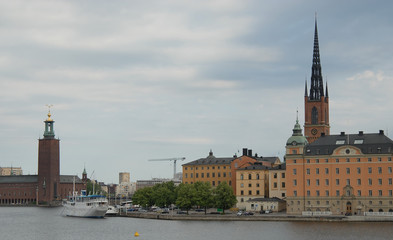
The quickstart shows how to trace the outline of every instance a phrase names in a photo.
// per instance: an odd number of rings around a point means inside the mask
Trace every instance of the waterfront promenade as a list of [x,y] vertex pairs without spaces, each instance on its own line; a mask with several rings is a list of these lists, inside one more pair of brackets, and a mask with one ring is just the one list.
[[275,221],[298,222],[393,222],[393,216],[343,216],[345,215],[337,216],[312,216],[290,215],[283,213],[255,214],[251,216],[237,216],[234,212],[229,212],[224,214],[209,214],[190,212],[190,214],[175,214],[177,213],[162,214],[154,212],[129,212],[126,214],[123,212],[115,217],[143,218],[148,219],[171,220],[199,221]]

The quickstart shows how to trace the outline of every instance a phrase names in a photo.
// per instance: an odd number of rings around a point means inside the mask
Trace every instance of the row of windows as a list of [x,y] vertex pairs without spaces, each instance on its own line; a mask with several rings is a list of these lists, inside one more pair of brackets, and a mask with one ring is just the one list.
[[[272,175],[274,176],[272,177],[276,179],[278,175],[279,174],[275,173]],[[285,173],[281,173],[281,178],[285,178]]]
[[[377,203],[370,200],[368,203],[370,205],[377,205]],[[294,205],[294,201],[290,201],[289,203],[288,201],[288,206],[293,205]],[[378,201],[379,206],[380,205],[382,205],[387,204],[382,202],[384,201]],[[320,205],[322,203],[319,201],[320,200],[316,201],[316,205]],[[358,201],[358,205],[363,205],[363,202],[362,201]],[[329,205],[330,203],[330,201],[326,201],[325,204],[325,205]],[[393,201],[390,200],[389,203],[389,205],[393,205]],[[307,201],[307,205],[311,205],[311,201]],[[336,205],[340,205],[340,201],[338,201],[337,200]],[[300,205],[301,204],[300,201],[297,201],[297,205]]]
[[[242,187],[243,189],[244,186],[243,182],[242,184],[241,182],[240,187]],[[260,187],[260,184],[258,183],[256,183],[256,187]],[[249,182],[248,187],[252,187],[252,184],[250,183]]]
[[[222,166],[222,170],[223,169],[227,169],[227,166]],[[199,168],[201,168],[201,170],[204,170],[205,167],[203,166]],[[211,169],[215,169],[215,166],[211,166]],[[221,167],[221,166],[217,166],[217,169],[220,169]],[[206,169],[210,169],[210,166],[207,166]],[[195,167],[195,170],[198,170],[199,167]],[[185,170],[188,170],[188,167],[185,167]],[[190,170],[193,170],[193,167],[190,167]],[[231,169],[230,165],[229,167],[228,165],[228,169]]]
[[[338,159],[323,159],[325,160],[316,159],[313,161],[309,159],[306,159],[306,163],[326,163],[333,162],[337,163],[342,162],[355,162],[350,160],[352,159],[348,158],[342,159],[336,158]],[[383,158],[382,157],[378,157],[374,159],[375,160],[379,162],[382,162]],[[389,162],[393,161],[392,160],[392,157],[388,157],[385,159]],[[363,162],[361,158],[356,158],[356,162]],[[372,162],[373,160],[372,158],[367,158],[367,162]],[[293,163],[295,163],[298,161],[295,159],[294,158]],[[365,158],[364,160],[366,160]]]
[[[368,195],[366,196],[373,196],[373,192],[374,192],[378,194],[374,196],[383,196],[383,190],[368,190]],[[321,192],[320,190],[316,190],[315,193],[316,196],[321,196]],[[391,190],[387,190],[388,196],[393,196],[393,191]],[[330,196],[330,191],[328,190],[326,190],[324,194],[326,194],[323,196]],[[340,190],[336,190],[335,196],[339,197],[340,196]],[[357,196],[362,196],[362,192],[361,190],[357,190]],[[311,191],[309,190],[307,190],[306,194],[307,196],[311,196]],[[345,192],[346,196],[351,196],[351,192],[349,190],[346,193]],[[296,189],[293,193],[295,197],[297,196],[297,192]]]
[[[252,175],[253,177],[253,174],[248,174],[248,178],[246,179],[251,180],[253,179]],[[258,180],[260,179],[260,175],[258,174],[256,174],[255,179]],[[240,176],[240,180],[244,180],[244,174],[241,174]]]
[[[216,186],[216,182],[214,181],[212,181],[211,184],[212,186]],[[217,185],[219,185],[221,182],[222,181],[217,181]],[[231,181],[228,182],[229,186],[231,186]],[[195,183],[191,181],[190,184],[191,184]],[[185,182],[185,184],[188,184],[188,182]]]
[[[379,174],[383,174],[383,167],[368,167],[367,170],[368,173],[371,174],[375,171]],[[345,172],[346,174],[350,174],[351,172],[351,168],[345,168]],[[359,174],[361,174],[361,167],[357,167],[356,169],[356,173]],[[392,167],[387,167],[387,173],[391,174],[392,172]],[[311,174],[311,169],[309,168],[306,169],[306,174],[309,175]],[[315,174],[320,174],[320,170],[319,168],[315,168]],[[336,174],[340,174],[340,168],[335,168],[335,172]],[[325,174],[329,174],[329,168],[325,168],[324,170]],[[293,169],[293,175],[297,175],[297,169]],[[343,168],[342,170],[344,170]],[[376,170],[373,170],[374,169]]]
[[[276,182],[273,183],[273,188],[277,188],[278,187],[278,183]],[[285,188],[285,182],[281,182],[281,187],[284,188]]]
[[[248,195],[253,195],[252,192],[252,190],[249,190],[248,193]],[[258,190],[256,190],[256,195],[260,195],[260,191]],[[243,190],[241,190],[240,195],[245,195]]]
[[6,193],[1,194],[0,192],[0,197],[13,196],[24,196],[22,195],[27,196],[32,196],[32,192],[26,193],[25,191],[24,193],[20,192],[16,193],[17,192],[10,193],[12,192],[8,192],[8,196],[7,193]]
[[[369,178],[368,181],[368,185],[371,186],[373,185],[373,179]],[[320,179],[316,179],[315,182],[315,184],[316,186],[320,186]],[[356,183],[359,187],[362,183],[361,179],[357,179]],[[311,181],[310,179],[306,179],[306,185],[309,186],[311,185]],[[383,185],[383,179],[377,179],[378,181],[378,185]],[[392,178],[388,178],[388,185],[392,185]],[[329,186],[329,179],[325,179],[325,186]],[[338,187],[340,184],[340,179],[336,179],[335,182]],[[351,183],[350,179],[346,179],[346,185],[351,185]],[[297,179],[293,180],[293,186],[297,186]]]
[[[200,173],[200,176],[199,173],[195,173],[195,178],[199,178],[199,175],[202,179],[203,178],[205,177],[205,173]],[[223,172],[222,175],[222,177],[227,177],[227,174],[230,178],[231,177],[231,173],[229,172],[230,173]],[[212,172],[214,173],[211,173],[211,177],[216,177],[216,173]],[[210,173],[206,173],[206,178],[209,178],[210,177]],[[221,173],[219,171],[217,174],[217,177],[221,177]],[[194,174],[192,173],[190,173],[190,178],[193,178],[194,176]],[[188,173],[185,173],[185,178],[188,178]]]

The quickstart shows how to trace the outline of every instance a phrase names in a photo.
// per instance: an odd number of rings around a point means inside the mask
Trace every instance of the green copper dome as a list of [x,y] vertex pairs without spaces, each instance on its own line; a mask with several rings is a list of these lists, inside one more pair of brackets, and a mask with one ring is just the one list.
[[307,138],[303,136],[301,127],[297,118],[295,126],[294,127],[292,136],[288,139],[286,145],[304,145],[308,144]]

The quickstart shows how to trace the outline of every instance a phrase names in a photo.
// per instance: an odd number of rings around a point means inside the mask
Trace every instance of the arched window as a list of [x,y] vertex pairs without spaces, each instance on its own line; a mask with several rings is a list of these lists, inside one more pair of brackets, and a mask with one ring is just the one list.
[[260,179],[260,177],[258,173],[256,176],[256,179]]
[[313,124],[317,124],[318,122],[318,111],[316,107],[313,107],[312,109],[311,118],[312,116],[311,123]]
[[373,212],[373,209],[369,209],[369,212]]
[[383,209],[379,209],[379,212],[383,212]]
[[252,175],[250,173],[248,176],[248,179],[252,179]]
[[242,180],[244,179],[244,175],[242,173],[240,176],[241,181]]

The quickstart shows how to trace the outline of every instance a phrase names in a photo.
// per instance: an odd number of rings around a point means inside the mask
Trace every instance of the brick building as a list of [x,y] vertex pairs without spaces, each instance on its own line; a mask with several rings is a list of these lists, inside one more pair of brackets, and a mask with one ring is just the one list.
[[60,160],[59,156],[60,148],[60,140],[55,138],[54,127],[54,122],[49,111],[48,118],[44,121],[45,125],[44,135],[42,139],[39,139],[38,152],[38,175],[1,176],[0,177],[0,204],[6,205],[13,204],[30,204],[34,202],[43,205],[55,205],[59,204],[61,199],[71,194],[73,190],[73,184],[75,181],[75,190],[80,192],[80,190],[85,189],[85,183],[79,177],[71,175],[60,175]]

